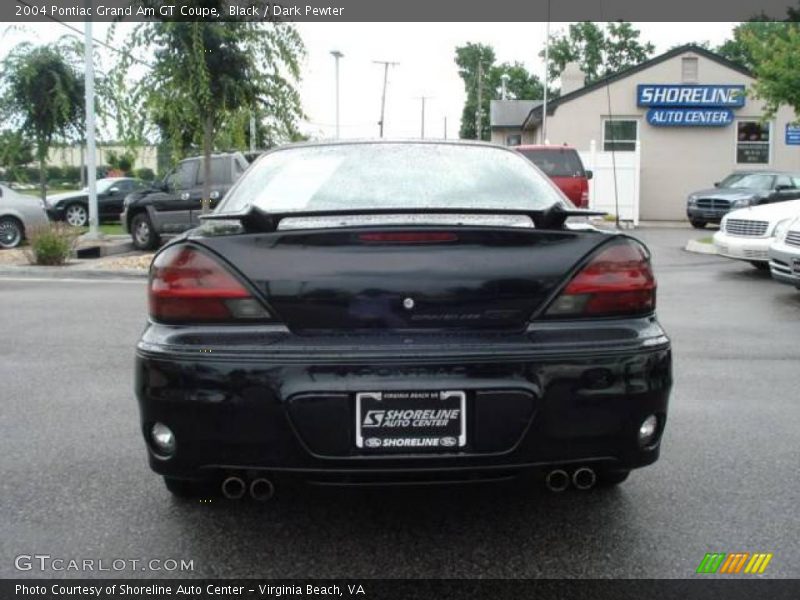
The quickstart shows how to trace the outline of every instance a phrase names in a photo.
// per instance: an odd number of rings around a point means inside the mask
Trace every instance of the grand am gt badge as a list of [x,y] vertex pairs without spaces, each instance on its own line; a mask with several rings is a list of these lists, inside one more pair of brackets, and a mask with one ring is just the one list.
[[414,298],[408,297],[403,300],[403,305],[405,309],[410,310],[414,308],[415,304],[415,303],[413,299]]

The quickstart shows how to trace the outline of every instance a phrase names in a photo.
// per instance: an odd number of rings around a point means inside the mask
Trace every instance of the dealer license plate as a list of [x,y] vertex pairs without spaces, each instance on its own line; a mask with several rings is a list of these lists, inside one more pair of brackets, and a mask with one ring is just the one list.
[[464,391],[416,391],[403,391],[362,392],[356,394],[356,447],[368,451],[401,451],[406,452],[429,451],[447,452],[466,446],[466,395]]

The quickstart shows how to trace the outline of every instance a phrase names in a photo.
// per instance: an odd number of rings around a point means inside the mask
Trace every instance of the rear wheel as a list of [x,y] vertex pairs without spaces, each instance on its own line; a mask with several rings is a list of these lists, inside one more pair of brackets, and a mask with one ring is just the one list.
[[697,229],[704,229],[707,223],[706,221],[692,219],[690,222],[692,226],[693,227]]
[[150,250],[156,248],[160,242],[160,238],[154,229],[150,220],[146,213],[138,213],[132,218],[130,229],[133,243],[136,248],[140,250]]
[[164,476],[164,482],[168,491],[175,496],[181,498],[194,498],[211,497],[214,491],[213,486],[209,481],[187,480]]
[[83,227],[87,225],[89,221],[88,209],[82,204],[78,203],[74,203],[67,206],[65,210],[65,220],[70,226],[77,227]]
[[605,470],[598,472],[597,483],[598,487],[609,487],[620,484],[628,478],[630,474],[630,470],[626,469],[616,469],[614,470]]
[[13,217],[8,216],[0,218],[0,248],[8,249],[16,247],[22,242],[23,236],[23,227],[19,220]]
[[750,264],[757,269],[763,271],[765,271],[769,269],[769,265],[767,262],[759,261],[750,261]]

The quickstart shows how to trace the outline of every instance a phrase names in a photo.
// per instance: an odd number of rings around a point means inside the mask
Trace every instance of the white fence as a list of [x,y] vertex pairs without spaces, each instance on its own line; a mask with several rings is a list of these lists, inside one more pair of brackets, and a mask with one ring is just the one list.
[[579,151],[584,167],[594,173],[589,183],[589,208],[605,211],[612,215],[618,214],[621,220],[631,221],[637,226],[639,222],[640,168],[640,151],[638,143],[635,152],[622,152],[618,151],[614,153],[597,151],[596,144],[593,140],[588,151]]

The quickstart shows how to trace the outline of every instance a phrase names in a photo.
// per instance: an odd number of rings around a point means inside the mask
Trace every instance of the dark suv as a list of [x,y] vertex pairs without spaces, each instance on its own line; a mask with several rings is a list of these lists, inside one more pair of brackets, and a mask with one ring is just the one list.
[[[162,236],[181,233],[198,225],[202,207],[202,195],[204,179],[203,157],[192,157],[179,162],[165,177],[162,182],[144,190],[130,194],[125,198],[124,207],[120,220],[126,231],[130,233],[135,247],[142,250],[153,249],[159,245]],[[212,154],[211,163],[210,201],[212,210],[233,184],[250,165],[241,153]]]

